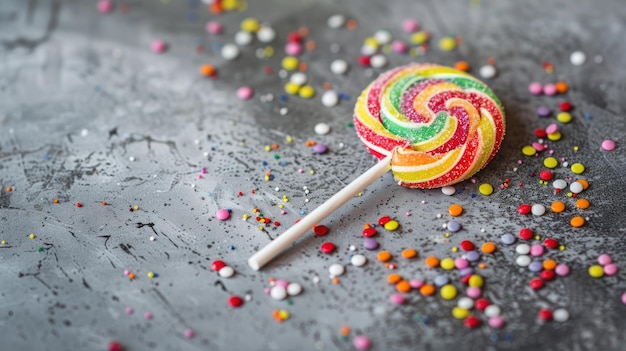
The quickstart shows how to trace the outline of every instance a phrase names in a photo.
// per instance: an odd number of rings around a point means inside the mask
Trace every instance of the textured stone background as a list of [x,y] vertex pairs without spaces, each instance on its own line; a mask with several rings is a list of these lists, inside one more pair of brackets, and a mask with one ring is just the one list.
[[[367,334],[376,350],[498,349],[623,350],[626,308],[619,299],[626,290],[624,275],[595,280],[585,272],[600,253],[610,252],[619,266],[625,268],[625,172],[626,46],[624,1],[296,1],[250,1],[248,11],[221,15],[227,33],[220,37],[207,36],[203,24],[212,17],[200,1],[127,1],[129,12],[115,11],[107,16],[97,13],[94,1],[2,0],[0,6],[0,236],[9,243],[0,248],[0,335],[3,350],[104,350],[110,340],[119,340],[130,350],[350,350],[353,334]],[[246,266],[247,257],[300,217],[299,210],[311,210],[374,163],[348,124],[356,96],[374,76],[354,64],[346,77],[333,76],[327,67],[335,57],[354,63],[362,40],[381,28],[389,28],[399,39],[409,39],[400,29],[400,22],[410,16],[433,34],[432,50],[419,58],[388,54],[392,66],[415,61],[449,64],[465,58],[476,68],[495,56],[500,75],[488,82],[507,108],[507,139],[495,160],[471,182],[460,183],[461,193],[449,198],[438,190],[422,191],[397,187],[389,173],[325,221],[332,231],[325,239],[307,235],[298,245],[259,273]],[[573,273],[534,293],[527,285],[533,274],[515,265],[515,248],[500,245],[497,254],[484,258],[485,295],[502,307],[507,326],[497,332],[485,325],[470,332],[449,314],[454,302],[410,293],[406,306],[392,306],[387,299],[394,289],[384,282],[389,271],[368,251],[369,264],[360,269],[349,265],[349,244],[363,252],[360,232],[365,222],[375,222],[382,215],[397,217],[402,230],[380,233],[380,246],[398,256],[404,247],[418,248],[420,259],[409,263],[398,259],[398,272],[408,277],[431,279],[442,272],[426,268],[422,259],[429,255],[458,257],[449,250],[466,238],[479,244],[525,227],[560,240],[568,249],[546,255],[571,265]],[[591,187],[583,194],[592,204],[585,227],[573,230],[567,223],[578,211],[564,195],[557,196],[526,173],[541,170],[541,159],[527,158],[518,166],[521,147],[533,141],[532,130],[552,122],[535,118],[534,110],[542,104],[555,109],[564,98],[574,103],[574,122],[562,127],[564,139],[552,145],[558,156],[585,163]],[[318,99],[278,101],[285,81],[262,73],[267,64],[278,70],[287,33],[306,24],[319,49],[302,56],[309,65],[309,77],[319,92],[325,81],[352,97],[335,108],[324,108]],[[215,42],[230,42],[241,20],[249,15],[270,23],[278,32],[275,57],[261,60],[253,54],[259,43],[243,49],[240,59],[227,63],[211,49]],[[262,292],[271,276],[301,283],[305,292],[288,303],[273,300]],[[514,211],[521,202],[549,204],[558,198],[569,204],[566,213],[523,218]],[[526,92],[529,81],[552,82],[563,79],[571,85],[566,97],[532,97]],[[463,230],[444,241],[447,206],[456,201],[464,206]],[[541,324],[535,316],[541,307],[569,309],[571,321]],[[262,232],[254,221],[239,219],[255,207],[284,225]],[[328,29],[326,19],[336,12],[360,21],[356,31]],[[482,181],[498,186],[507,176],[513,185],[488,197],[471,197]],[[452,53],[435,48],[440,37],[460,33],[466,42]],[[221,279],[210,268],[211,260],[222,259],[237,270],[235,278]],[[336,262],[347,264],[347,272],[337,286],[329,280],[327,266]],[[303,144],[310,138],[328,144],[332,152],[316,157]],[[196,72],[204,62],[218,66],[219,79],[205,79]],[[253,101],[241,102],[234,91],[245,83],[257,92]],[[576,68],[569,63],[569,54],[576,49],[587,53],[587,64]],[[241,309],[231,309],[226,301],[231,294],[253,297]],[[164,39],[171,47],[163,56],[149,51],[152,39]],[[319,244],[327,239],[337,243],[338,251],[330,256],[319,253]],[[219,223],[212,214],[223,206],[234,210],[231,220]],[[271,316],[273,309],[288,309],[292,318],[279,325]],[[331,134],[316,137],[312,127],[321,121],[331,124]],[[618,149],[610,153],[599,150],[602,139],[609,137],[617,141]],[[338,332],[343,324],[352,327],[352,336],[344,340]],[[556,71],[548,76],[540,65],[545,61],[553,62]],[[286,216],[279,215],[283,195],[289,196]],[[122,274],[127,268],[139,277],[132,283]],[[281,148],[267,154],[263,147],[276,142]],[[186,327],[196,331],[193,340],[183,337]],[[274,102],[261,102],[260,96],[274,93]],[[555,170],[563,178],[572,175],[566,167]],[[276,178],[269,183],[262,179],[268,169]],[[339,54],[330,52],[330,43],[342,45]],[[153,312],[154,320],[145,321],[143,312]],[[124,314],[126,305],[135,309],[135,315]],[[159,278],[146,278],[147,271],[157,272]],[[311,190],[306,204],[303,185]],[[202,166],[209,175],[198,180]],[[459,289],[458,276],[449,274]]]

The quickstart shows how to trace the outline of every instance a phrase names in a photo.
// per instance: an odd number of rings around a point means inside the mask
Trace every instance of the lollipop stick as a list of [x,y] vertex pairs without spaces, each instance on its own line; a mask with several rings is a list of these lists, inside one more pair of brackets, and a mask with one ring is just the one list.
[[366,172],[357,178],[321,205],[259,251],[249,258],[248,263],[253,270],[258,270],[278,255],[305,233],[365,188],[390,170],[391,166],[391,155],[380,161]]

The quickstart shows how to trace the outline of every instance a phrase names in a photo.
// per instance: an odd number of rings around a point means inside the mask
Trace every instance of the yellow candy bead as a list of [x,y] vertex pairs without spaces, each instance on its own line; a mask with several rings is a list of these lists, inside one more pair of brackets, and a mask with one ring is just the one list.
[[454,307],[452,310],[452,314],[454,318],[459,319],[465,319],[469,314],[469,310],[459,307]]
[[547,138],[552,141],[556,141],[560,140],[562,136],[560,132],[558,130],[557,132],[550,134],[547,135]]
[[589,267],[588,272],[591,277],[598,278],[602,277],[604,274],[603,267],[599,265],[593,265]]
[[30,239],[34,239],[35,238],[35,234],[33,233],[32,232],[29,236]]
[[154,277],[154,273],[152,272],[148,272],[147,276],[150,278],[153,278]]
[[223,9],[227,11],[231,11],[236,10],[239,5],[238,0],[222,0],[221,4]]
[[479,288],[483,286],[484,282],[483,278],[479,275],[475,274],[471,276],[468,282],[468,285],[473,287],[477,287]]
[[282,320],[287,320],[290,316],[289,312],[286,310],[279,310],[277,316]]
[[579,163],[573,163],[571,167],[571,171],[576,174],[581,174],[585,171],[585,167],[583,164]]
[[536,149],[533,147],[529,145],[522,147],[522,153],[527,156],[532,156],[536,154]]
[[556,117],[557,121],[561,122],[562,123],[567,123],[571,122],[572,118],[571,114],[567,112],[560,112],[562,113],[558,113]]
[[445,269],[446,270],[451,270],[455,268],[454,260],[451,258],[445,258],[441,260],[440,263],[441,268]]
[[315,94],[315,90],[313,87],[306,85],[301,88],[299,92],[300,97],[305,98],[305,99],[312,98]]
[[446,300],[450,300],[454,299],[457,295],[457,290],[455,286],[451,284],[446,284],[440,288],[440,296]]
[[428,32],[421,31],[414,33],[411,37],[411,42],[414,44],[420,45],[423,44],[428,41],[429,37],[429,36]]
[[288,57],[283,58],[282,63],[281,62],[283,68],[286,70],[291,71],[297,68],[299,63],[298,59],[294,57],[290,56],[286,56]]
[[377,49],[379,46],[379,44],[374,37],[369,37],[364,40],[364,46],[373,47],[371,48]]
[[484,183],[479,186],[479,192],[483,195],[487,196],[492,194],[494,190],[492,185],[488,184],[489,183]]
[[242,30],[247,32],[254,33],[258,31],[260,27],[260,25],[258,21],[254,18],[245,18],[241,23],[241,28]]
[[546,157],[548,158],[544,159],[544,166],[548,168],[552,169],[558,166],[558,161],[556,158],[552,157]]
[[455,49],[456,47],[456,42],[455,38],[451,37],[445,37],[440,40],[439,45],[440,49],[444,51],[451,51]]
[[291,95],[297,95],[300,90],[300,86],[299,86],[296,84],[290,82],[285,85],[285,92]]
[[399,223],[395,220],[391,220],[384,224],[384,228],[389,231],[394,231],[399,228]]

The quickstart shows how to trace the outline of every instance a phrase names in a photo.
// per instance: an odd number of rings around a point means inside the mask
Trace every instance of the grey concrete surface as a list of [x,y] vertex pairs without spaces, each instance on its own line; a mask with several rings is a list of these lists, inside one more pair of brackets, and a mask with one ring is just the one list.
[[[368,335],[374,350],[623,350],[626,307],[619,298],[626,291],[625,152],[626,74],[625,3],[620,1],[249,1],[248,11],[212,16],[200,1],[116,1],[116,11],[105,16],[97,12],[94,1],[2,0],[0,6],[0,240],[7,240],[0,250],[0,350],[106,350],[109,342],[117,339],[129,350],[351,350],[354,335]],[[432,35],[431,50],[422,56],[388,55],[391,67],[415,61],[452,65],[461,58],[473,65],[472,73],[494,56],[499,76],[487,82],[504,103],[507,113],[507,136],[498,157],[475,179],[456,186],[462,192],[450,198],[437,190],[411,190],[395,185],[389,173],[323,222],[331,231],[324,239],[311,234],[259,273],[246,266],[247,258],[306,212],[310,211],[375,162],[349,126],[356,95],[379,73],[355,65],[361,42],[380,28],[389,28],[398,39],[409,40],[399,25],[404,18],[416,18]],[[402,228],[394,233],[379,230],[380,247],[391,252],[402,276],[430,280],[444,271],[426,268],[422,260],[429,255],[460,257],[450,250],[462,240],[498,243],[498,253],[484,257],[485,296],[502,307],[506,327],[491,330],[482,311],[475,314],[484,321],[480,329],[468,330],[449,313],[455,302],[411,292],[402,307],[388,303],[394,288],[385,282],[388,270],[362,247],[361,229],[385,214],[397,218]],[[555,110],[565,98],[575,104],[573,123],[561,126],[563,140],[551,144],[557,156],[584,163],[590,186],[582,195],[593,205],[581,215],[589,218],[584,228],[570,228],[569,219],[580,212],[564,194],[555,195],[551,186],[540,185],[527,172],[542,170],[541,158],[523,158],[519,149],[534,140],[532,131],[555,120],[536,118],[534,110],[543,104]],[[499,235],[529,227],[543,237],[555,237],[567,248],[544,255],[571,266],[572,274],[547,283],[544,289],[534,292],[527,285],[534,274],[515,265],[515,247],[501,245]],[[309,101],[294,96],[280,102],[284,81],[278,75],[286,34],[307,25],[318,49],[302,56],[318,95]],[[255,42],[234,62],[226,62],[212,48],[219,43],[231,42],[242,18],[255,17],[274,26],[278,34],[272,59],[257,59],[255,49],[267,46]],[[264,293],[270,277],[301,283],[305,291],[288,302],[273,300]],[[549,204],[557,199],[567,203],[566,213],[523,218],[515,210],[520,203]],[[532,80],[569,82],[570,92],[558,97],[532,97],[526,90]],[[586,272],[599,254],[607,252],[622,270],[615,276],[592,280]],[[464,205],[463,230],[446,240],[442,224],[448,222],[447,207],[454,202]],[[324,81],[351,97],[334,108],[323,107],[319,99]],[[564,323],[541,323],[537,318],[538,309],[566,307],[572,318]],[[336,13],[358,20],[356,31],[328,29],[326,19]],[[283,225],[260,231],[254,219],[241,220],[255,208]],[[438,40],[445,35],[462,35],[464,43],[451,53],[437,49]],[[348,75],[339,78],[327,69],[334,58],[344,58],[352,64]],[[479,183],[500,184],[509,177],[511,186],[488,197],[478,194]],[[209,268],[219,258],[237,270],[234,278],[221,278]],[[221,37],[207,35],[203,27],[210,18],[223,22],[226,32]],[[329,264],[345,263],[347,272],[336,285],[328,277]],[[364,268],[350,266],[350,244],[370,259]],[[308,139],[324,143],[331,149],[327,155],[313,155],[304,144]],[[246,83],[256,90],[252,101],[239,101],[234,91]],[[220,73],[215,80],[198,75],[200,64],[213,63]],[[568,63],[573,50],[585,51],[588,61],[579,68]],[[226,302],[232,294],[252,298],[239,309],[231,309]],[[165,40],[170,48],[159,56],[149,50],[153,39]],[[409,262],[398,256],[406,246],[418,249],[419,259]],[[232,208],[232,219],[221,223],[213,216],[217,208]],[[321,254],[319,245],[329,239],[339,247],[333,255]],[[332,133],[318,137],[312,128],[321,121],[331,125]],[[279,324],[271,316],[276,309],[288,309],[291,318]],[[605,137],[617,141],[618,149],[609,153],[599,149]],[[558,177],[573,176],[567,167],[554,170]],[[548,76],[541,63],[552,62],[555,72]],[[289,198],[282,216],[278,207],[284,194]],[[458,273],[450,272],[451,281],[461,290]],[[138,275],[133,282],[123,275],[125,268]],[[350,325],[351,334],[343,339],[339,328]],[[268,153],[264,147],[275,142],[280,148]],[[275,69],[270,77],[262,72],[267,64]],[[188,327],[196,333],[190,340],[183,335]],[[275,176],[271,182],[263,180],[267,170]],[[332,43],[341,45],[338,54],[330,51]],[[275,97],[270,103],[260,100],[269,93]]]

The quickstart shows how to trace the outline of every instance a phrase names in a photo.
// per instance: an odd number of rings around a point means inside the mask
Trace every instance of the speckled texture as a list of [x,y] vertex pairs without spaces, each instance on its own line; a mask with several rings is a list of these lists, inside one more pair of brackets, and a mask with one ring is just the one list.
[[[624,175],[626,171],[625,134],[626,92],[624,28],[626,9],[621,1],[480,1],[480,8],[451,1],[341,1],[251,1],[247,13],[231,13],[219,18],[227,31],[219,40],[229,42],[241,19],[249,15],[271,23],[278,32],[275,57],[265,61],[254,57],[258,44],[243,49],[240,59],[226,63],[213,49],[203,26],[211,17],[200,1],[129,1],[128,13],[121,12],[122,1],[111,14],[100,15],[93,1],[0,1],[0,239],[8,242],[0,250],[0,326],[3,350],[105,350],[109,341],[118,340],[129,350],[351,350],[353,335],[367,334],[375,350],[503,349],[622,350],[626,308],[619,299],[626,289]],[[487,82],[504,104],[507,114],[507,136],[497,157],[477,177],[478,183],[460,183],[461,193],[449,198],[437,190],[412,190],[395,185],[389,173],[325,221],[331,232],[325,237],[308,236],[258,274],[247,267],[246,258],[300,217],[300,208],[309,211],[375,162],[349,126],[355,97],[374,78],[355,64],[361,41],[383,27],[402,38],[400,21],[412,16],[433,34],[432,51],[415,60],[451,65],[460,58],[472,63],[474,74],[489,56],[497,59],[498,76]],[[463,240],[498,242],[498,252],[484,259],[485,295],[501,306],[507,325],[496,333],[485,324],[469,332],[449,313],[455,302],[411,293],[403,306],[391,305],[388,297],[396,291],[384,281],[389,271],[362,247],[362,226],[384,215],[394,216],[401,224],[395,233],[379,229],[380,247],[394,254],[400,275],[431,280],[443,271],[426,268],[422,260],[429,255],[459,257],[449,250]],[[566,223],[577,212],[566,195],[555,196],[551,187],[540,186],[526,172],[541,170],[540,159],[526,158],[518,165],[521,147],[533,141],[532,131],[553,121],[536,118],[534,111],[543,104],[555,110],[562,97],[533,97],[527,91],[530,81],[552,82],[562,79],[571,84],[567,98],[575,105],[573,122],[562,127],[563,140],[553,145],[558,156],[587,165],[584,176],[592,186],[583,194],[591,203],[586,226],[575,230]],[[572,275],[549,282],[543,290],[534,292],[527,286],[533,274],[514,265],[515,249],[499,243],[501,233],[517,233],[522,226],[557,239],[568,248],[548,255],[572,266]],[[277,75],[265,76],[263,66],[278,68],[287,32],[308,25],[318,49],[304,56],[318,96],[310,101],[291,96],[286,104],[278,101],[284,83]],[[288,302],[271,300],[264,292],[269,276],[299,282],[305,291]],[[607,251],[622,270],[614,277],[590,279],[586,268]],[[567,203],[567,212],[536,217],[516,214],[520,203],[549,205],[556,198]],[[535,317],[541,307],[567,307],[571,316],[570,322],[542,324]],[[324,108],[319,100],[325,80],[352,98],[333,108]],[[445,240],[442,225],[450,220],[446,210],[453,201],[464,205],[465,213],[456,219],[464,228]],[[331,30],[324,25],[328,16],[339,12],[360,21],[357,31]],[[255,207],[283,226],[260,232],[254,219],[240,220]],[[462,33],[465,42],[449,54],[436,49],[439,37]],[[512,185],[489,196],[470,197],[484,181],[496,186],[509,176]],[[214,259],[222,259],[238,272],[232,279],[221,278],[209,268]],[[337,57],[353,64],[346,78],[331,74],[328,65]],[[346,264],[346,273],[336,286],[328,277],[328,265],[337,262]],[[349,244],[370,259],[364,267],[349,266]],[[311,138],[329,146],[329,153],[315,156],[303,143]],[[218,68],[218,79],[205,79],[198,74],[200,64],[211,63]],[[584,50],[588,60],[581,68],[569,64],[569,53]],[[237,310],[227,306],[230,294],[253,297]],[[256,92],[250,101],[238,100],[235,90],[246,84]],[[339,247],[333,255],[321,254],[319,244],[330,239]],[[403,248],[417,248],[419,259],[408,262],[399,257]],[[167,43],[168,51],[157,56],[149,47],[156,38]],[[271,316],[275,309],[288,309],[291,319],[278,324]],[[218,208],[232,208],[233,216],[223,223],[213,216]],[[389,54],[390,67],[410,63],[411,57]],[[314,134],[314,125],[327,122],[333,131],[324,137]],[[617,141],[617,149],[609,153],[599,148],[607,136]],[[548,76],[540,66],[545,61],[553,62],[556,72]],[[353,328],[349,338],[343,339],[339,332],[343,324]],[[284,194],[289,197],[284,217],[278,208]],[[139,277],[132,282],[122,273],[127,268]],[[330,53],[330,42],[342,45],[339,54]],[[261,102],[260,97],[272,92],[275,101]],[[571,175],[568,169],[557,168],[557,177]],[[268,153],[264,147],[275,142],[280,148]],[[194,339],[183,336],[186,328],[194,329]],[[263,178],[269,169],[275,178],[268,183]],[[198,42],[205,48],[202,54],[195,53]],[[450,274],[453,283],[461,287],[456,274]],[[152,312],[153,320],[144,320],[143,313]],[[124,313],[127,306],[134,308],[134,315]],[[159,275],[149,280],[148,271]]]

